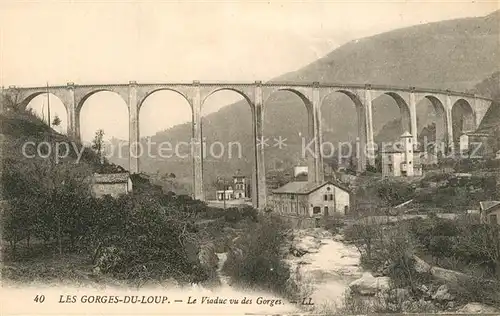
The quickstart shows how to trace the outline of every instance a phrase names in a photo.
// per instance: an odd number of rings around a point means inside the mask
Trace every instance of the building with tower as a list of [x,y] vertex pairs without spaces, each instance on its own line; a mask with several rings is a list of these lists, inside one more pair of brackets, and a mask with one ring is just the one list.
[[249,179],[243,175],[240,174],[240,170],[239,169],[233,177],[232,176],[232,181],[221,181],[221,186],[223,186],[223,189],[217,190],[216,193],[216,200],[220,201],[237,200],[241,200],[251,198],[251,185]]
[[240,174],[240,170],[239,169],[233,177],[234,198],[237,199],[243,199],[250,198],[250,187],[249,182],[245,176]]
[[420,151],[413,142],[412,135],[408,132],[406,132],[400,136],[400,141],[383,147],[381,152],[382,172],[382,177],[403,177],[422,176],[422,166],[420,162]]

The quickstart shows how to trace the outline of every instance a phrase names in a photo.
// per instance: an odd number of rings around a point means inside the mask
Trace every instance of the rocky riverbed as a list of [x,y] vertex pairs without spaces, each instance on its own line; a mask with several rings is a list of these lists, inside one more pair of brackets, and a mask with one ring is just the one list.
[[[215,271],[221,285],[211,290],[200,287],[193,288],[190,292],[199,295],[217,295],[223,297],[235,297],[251,299],[252,305],[226,306],[233,312],[274,314],[303,312],[320,313],[329,313],[340,312],[345,302],[345,293],[350,293],[352,298],[363,301],[367,306],[385,304],[384,308],[389,310],[402,309],[407,312],[432,312],[447,311],[459,313],[497,313],[498,309],[475,302],[459,306],[454,300],[455,298],[446,285],[421,285],[422,296],[417,299],[411,295],[409,289],[392,289],[389,277],[368,271],[364,271],[360,266],[360,255],[356,247],[343,242],[342,235],[333,235],[327,231],[321,229],[295,230],[293,239],[287,250],[289,254],[287,261],[290,265],[292,273],[291,279],[300,285],[302,292],[302,297],[307,302],[314,303],[314,306],[301,306],[300,301],[296,304],[269,293],[262,293],[244,289],[239,289],[232,287],[227,277],[223,275],[221,269],[227,257],[226,253],[217,253],[218,267]],[[271,305],[262,303],[264,299],[279,300],[280,303]],[[418,261],[418,269],[424,268],[424,262]],[[261,304],[256,305],[258,299]]]
[[315,304],[311,311],[324,313],[339,312],[343,308],[345,293],[351,293],[350,298],[361,301],[365,307],[371,306],[388,310],[417,313],[422,312],[486,313],[500,314],[497,308],[476,302],[459,303],[450,289],[444,282],[449,279],[453,281],[457,276],[458,272],[430,266],[418,258],[416,268],[422,272],[431,271],[430,276],[437,278],[438,282],[420,286],[419,290],[421,295],[417,298],[404,288],[391,288],[392,283],[389,277],[378,272],[364,271],[360,266],[360,255],[355,246],[344,243],[342,235],[333,235],[321,229],[296,230],[290,249],[290,255],[288,259],[294,273],[293,277],[297,279],[304,289],[304,294],[310,297]]
[[334,236],[327,231],[320,229],[305,230],[297,231],[291,245],[291,254],[288,260],[294,272],[294,277],[300,279],[303,285],[305,292],[304,294],[310,296],[316,307],[328,305],[331,308],[339,308],[342,304],[345,291],[349,288],[349,284],[362,276],[363,272],[359,265],[360,261],[360,254],[354,246],[344,244],[340,235]]

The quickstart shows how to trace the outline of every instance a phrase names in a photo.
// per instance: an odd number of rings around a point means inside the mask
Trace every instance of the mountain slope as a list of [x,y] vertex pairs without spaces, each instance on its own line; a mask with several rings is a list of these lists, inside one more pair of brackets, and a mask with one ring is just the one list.
[[[458,90],[471,90],[480,82],[500,69],[500,51],[499,38],[500,10],[487,16],[444,21],[400,29],[350,42],[336,49],[326,56],[301,69],[276,78],[277,81],[363,83],[425,87]],[[204,120],[204,134],[209,144],[216,140],[226,144],[230,141],[241,142],[243,155],[242,159],[219,159],[205,164],[205,184],[211,183],[216,175],[231,175],[237,168],[250,175],[252,158],[250,109],[246,102],[240,101],[208,116]],[[271,147],[266,150],[266,156],[292,164],[300,161],[301,145],[299,134],[305,135],[307,130],[305,109],[299,98],[288,92],[281,92],[273,94],[266,104],[264,131],[270,138],[281,136],[287,139],[287,147],[280,150]],[[334,142],[352,140],[357,136],[354,107],[348,98],[339,94],[335,94],[325,100],[322,109],[324,132],[324,140]],[[141,165],[144,171],[173,171],[182,177],[189,177],[192,171],[190,159],[163,160],[144,158]],[[376,134],[389,122],[399,119],[399,112],[392,98],[382,96],[374,101],[374,125]],[[155,141],[176,140],[189,140],[191,133],[191,124],[181,124],[152,137]],[[419,128],[429,125],[432,112],[428,106],[418,106]],[[273,167],[271,159],[267,159],[268,169]]]

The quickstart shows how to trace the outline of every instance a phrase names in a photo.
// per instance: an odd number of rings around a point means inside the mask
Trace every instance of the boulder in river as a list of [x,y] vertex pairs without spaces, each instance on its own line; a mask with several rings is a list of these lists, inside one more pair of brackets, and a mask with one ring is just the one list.
[[367,272],[363,273],[362,277],[350,283],[349,286],[352,291],[361,295],[374,295],[380,291],[386,291],[390,289],[390,277],[374,277],[371,273]]
[[432,267],[432,266],[428,264],[428,263],[416,256],[414,256],[414,267],[417,273],[428,273],[431,271]]
[[290,252],[294,255],[297,256],[301,256],[307,253],[317,253],[319,250],[320,245],[320,241],[314,237],[312,236],[305,236],[298,238],[296,237],[293,241],[290,248]]
[[454,295],[450,294],[448,288],[446,285],[441,285],[437,290],[432,297],[433,300],[442,301],[451,301],[455,299]]
[[474,302],[472,302],[467,304],[458,310],[457,313],[472,314],[496,314],[500,312],[497,308],[487,305],[480,303]]

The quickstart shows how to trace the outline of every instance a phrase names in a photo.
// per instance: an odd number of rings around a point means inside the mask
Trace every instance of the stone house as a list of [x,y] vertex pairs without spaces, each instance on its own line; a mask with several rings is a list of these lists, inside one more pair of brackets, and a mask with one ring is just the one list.
[[382,156],[382,173],[383,177],[402,177],[422,176],[422,166],[420,162],[420,151],[412,141],[412,135],[406,131],[400,138],[400,142],[393,143],[389,148],[382,148],[381,154]]
[[105,195],[109,195],[115,198],[123,194],[127,194],[132,192],[132,181],[128,172],[120,173],[101,174],[95,173],[92,178],[91,182],[92,194],[96,197],[101,197]]
[[483,201],[481,202],[480,203],[480,219],[481,223],[495,224],[500,224],[500,201]]
[[278,189],[274,190],[269,200],[270,206],[276,213],[284,215],[291,215],[303,217],[327,217],[336,214],[344,215],[349,212],[350,204],[350,190],[342,184],[336,183],[331,181],[327,181],[320,184],[309,183],[305,181],[294,181],[286,184]]

